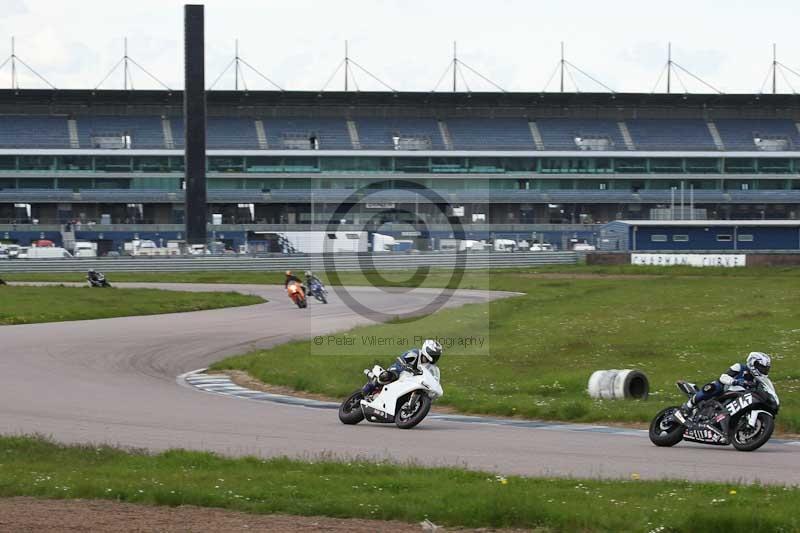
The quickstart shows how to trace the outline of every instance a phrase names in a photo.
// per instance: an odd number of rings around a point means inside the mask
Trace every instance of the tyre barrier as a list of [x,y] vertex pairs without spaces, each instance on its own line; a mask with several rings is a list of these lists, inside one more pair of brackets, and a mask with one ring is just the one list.
[[649,381],[646,375],[641,371],[628,369],[620,370],[613,369],[596,371],[591,376],[588,383],[588,392],[591,398],[600,399],[647,399],[649,392]]

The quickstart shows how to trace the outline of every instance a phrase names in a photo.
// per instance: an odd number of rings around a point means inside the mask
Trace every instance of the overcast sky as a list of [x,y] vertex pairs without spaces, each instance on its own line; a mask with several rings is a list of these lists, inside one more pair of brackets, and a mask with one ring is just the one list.
[[[206,4],[206,44],[207,84],[211,83],[233,57],[235,38],[240,39],[240,56],[287,90],[320,90],[343,57],[344,40],[349,40],[351,57],[395,89],[431,91],[451,59],[453,40],[457,41],[460,59],[509,91],[542,91],[558,62],[560,41],[566,42],[567,59],[618,92],[651,92],[665,63],[667,41],[673,41],[673,60],[725,92],[758,92],[771,62],[771,45],[777,42],[779,60],[800,73],[800,45],[796,39],[800,17],[797,0],[746,1],[738,0],[673,0],[667,3],[639,0],[483,0],[207,0]],[[182,87],[182,1],[168,0],[0,0],[0,57],[10,56],[10,38],[15,34],[17,55],[59,88],[94,88],[123,54],[123,37],[128,36],[129,55],[171,88]],[[355,78],[361,90],[381,90],[381,85],[356,70]],[[491,90],[490,86],[465,69],[463,75],[472,90]],[[269,89],[268,83],[249,71],[244,74],[249,89]],[[135,88],[157,88],[158,84],[134,70]],[[576,72],[575,79],[581,91],[603,90]],[[121,69],[106,81],[102,88],[123,88]],[[681,77],[690,92],[709,91],[684,73]],[[24,71],[19,80],[23,88],[44,86]],[[0,71],[0,87],[10,86],[9,64]],[[215,88],[233,88],[232,72]],[[328,88],[340,90],[344,84],[341,73]],[[800,78],[787,73],[788,80],[800,91]],[[779,76],[779,91],[790,92],[788,84]],[[452,87],[452,77],[439,90]],[[556,78],[548,89],[558,90]],[[575,88],[567,75],[567,89]],[[676,79],[673,90],[683,90]]]

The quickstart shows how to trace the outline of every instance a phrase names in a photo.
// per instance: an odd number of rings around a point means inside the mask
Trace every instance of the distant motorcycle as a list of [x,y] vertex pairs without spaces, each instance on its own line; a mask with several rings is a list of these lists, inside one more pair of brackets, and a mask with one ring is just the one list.
[[0,279],[0,286],[2,286],[7,285],[7,284],[4,280]]
[[297,306],[297,307],[302,309],[307,307],[307,299],[302,287],[297,282],[292,282],[287,285],[287,293],[289,297]]
[[[739,386],[731,387],[722,395],[699,403],[695,411],[687,418],[681,412],[679,407],[669,407],[658,413],[651,423],[649,431],[650,440],[657,446],[673,446],[682,440],[714,445],[725,445],[732,444],[738,451],[753,451],[764,445],[770,438],[773,432],[780,401],[771,380],[766,376],[756,376],[754,387],[748,389]],[[695,385],[685,381],[677,381],[678,388],[687,395],[692,396],[698,391]]]
[[308,289],[310,294],[316,298],[316,299],[324,304],[327,304],[327,291],[320,281],[316,280],[312,280],[309,285]]
[[111,288],[111,284],[107,281],[104,275],[100,273],[98,273],[95,278],[87,278],[88,287],[105,288]]
[[[357,424],[365,419],[377,423],[393,423],[403,430],[413,428],[427,416],[433,401],[444,395],[440,382],[440,370],[435,364],[425,363],[416,368],[405,366],[398,380],[382,386],[371,396],[366,399],[361,389],[355,392],[340,405],[338,416],[342,423],[350,425]],[[365,368],[364,372],[370,380],[377,382],[378,377],[384,370],[381,366],[377,365],[371,370]]]

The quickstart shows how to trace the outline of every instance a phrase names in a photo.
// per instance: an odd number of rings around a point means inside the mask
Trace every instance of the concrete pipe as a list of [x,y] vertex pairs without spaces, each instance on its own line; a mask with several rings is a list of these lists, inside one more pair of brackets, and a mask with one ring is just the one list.
[[617,370],[616,369],[595,371],[591,376],[588,384],[588,390],[590,397],[597,399],[647,399],[649,392],[649,382],[647,376],[641,371],[628,369],[624,370]]

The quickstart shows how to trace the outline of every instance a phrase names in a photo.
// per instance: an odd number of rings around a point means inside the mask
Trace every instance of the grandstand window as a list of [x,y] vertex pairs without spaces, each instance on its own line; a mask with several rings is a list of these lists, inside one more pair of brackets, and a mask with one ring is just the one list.
[[767,180],[756,180],[755,184],[759,190],[781,190],[785,189],[786,182],[783,180],[775,180],[769,179]]
[[335,172],[360,172],[391,171],[392,165],[392,158],[384,157],[385,158],[373,157],[324,157],[320,159],[320,168],[322,171]]
[[740,242],[753,242],[755,237],[751,234],[739,234],[736,239]]
[[616,172],[623,173],[642,173],[647,172],[647,160],[643,158],[620,158],[614,160],[614,167]]
[[503,165],[507,173],[508,172],[532,172],[536,171],[537,160],[533,158],[510,157],[508,158],[503,158]]
[[467,173],[467,159],[463,158],[441,157],[431,158],[431,172],[436,173]]
[[757,160],[758,173],[768,173],[783,174],[792,172],[792,163],[790,159],[776,158],[766,158],[762,159]]
[[468,158],[469,172],[476,173],[496,173],[505,171],[501,158],[482,157],[478,158]]
[[59,178],[57,181],[57,188],[62,189],[67,189],[75,191],[78,191],[82,189],[90,189],[94,188],[94,180],[90,178]]
[[680,158],[654,158],[650,160],[650,171],[654,173],[683,173],[683,160]]
[[55,158],[51,156],[19,156],[19,170],[25,171],[36,170],[55,170]]
[[17,158],[14,156],[0,156],[0,170],[17,170]]
[[208,170],[211,172],[244,172],[244,157],[208,157]]
[[99,178],[94,180],[94,188],[99,189],[130,189],[131,180],[122,178]]
[[175,172],[178,171],[183,172],[185,169],[185,161],[183,157],[171,156],[173,157],[169,157],[169,167],[171,172]]
[[5,189],[12,189],[17,187],[16,179],[14,178],[0,178],[0,190]]
[[283,164],[285,172],[319,172],[319,162],[317,157],[286,157]]
[[233,190],[241,188],[241,180],[236,179],[220,178],[209,178],[207,181],[208,188],[218,190]]
[[676,234],[672,236],[673,243],[674,242],[688,242],[690,237],[686,234]]
[[268,172],[283,172],[283,163],[281,157],[258,156],[254,157],[246,157],[246,171],[259,173]]
[[731,242],[732,240],[732,235],[730,234],[717,234],[715,239],[719,242]]
[[430,173],[430,164],[428,158],[414,157],[395,158],[395,168],[397,172],[414,173]]
[[264,192],[275,190],[282,189],[282,179],[257,179],[249,178],[244,180],[245,189],[256,190],[260,190]]
[[283,188],[296,190],[297,189],[307,190],[312,188],[312,180],[309,178],[292,178],[283,180]]
[[93,158],[90,156],[59,156],[57,159],[57,166],[59,170],[75,171],[86,170],[93,170]]
[[21,178],[19,181],[19,188],[28,189],[53,189],[55,186],[55,180],[51,178]]
[[529,180],[492,179],[488,181],[489,190],[524,190],[530,188],[531,185]]
[[687,158],[685,161],[685,168],[687,173],[719,173],[720,170],[719,165],[719,159],[715,158]]
[[756,171],[756,160],[752,158],[729,158],[724,160],[724,172],[734,174],[741,173],[752,173]]
[[725,190],[751,190],[754,181],[749,180],[726,180],[723,182]]
[[667,235],[663,234],[655,234],[651,235],[651,242],[667,242]]
[[131,157],[109,156],[97,156],[95,159],[95,170],[99,172],[131,172]]
[[141,172],[169,172],[169,161],[167,157],[158,157],[153,156],[149,157],[133,157],[134,170]]
[[697,190],[714,190],[718,189],[717,180],[689,180],[686,184],[686,188]]

